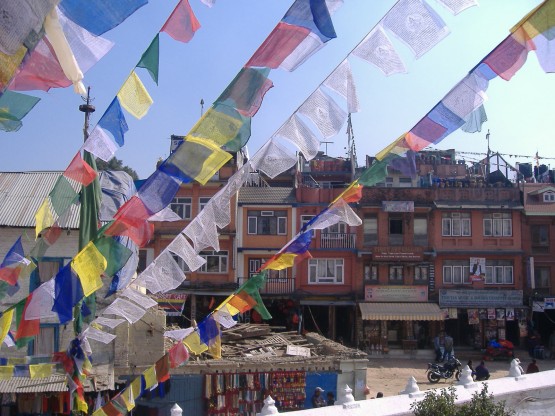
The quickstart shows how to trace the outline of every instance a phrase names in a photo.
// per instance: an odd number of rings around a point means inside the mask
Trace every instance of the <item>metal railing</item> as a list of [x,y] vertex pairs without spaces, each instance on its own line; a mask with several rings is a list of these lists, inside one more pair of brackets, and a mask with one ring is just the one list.
[[356,233],[321,233],[320,242],[320,248],[355,248],[356,242]]
[[[272,278],[268,277],[266,280],[266,283],[263,288],[259,289],[261,294],[289,294],[294,292],[295,288],[295,279],[291,277],[283,278]],[[239,277],[238,282],[240,286],[248,279],[244,277]]]

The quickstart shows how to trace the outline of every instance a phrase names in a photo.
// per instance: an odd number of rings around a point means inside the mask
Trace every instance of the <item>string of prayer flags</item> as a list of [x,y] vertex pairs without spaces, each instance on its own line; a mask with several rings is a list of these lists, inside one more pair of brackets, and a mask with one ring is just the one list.
[[216,251],[220,251],[218,231],[217,232],[216,223],[213,210],[213,205],[207,205],[189,224],[185,229],[184,232],[193,242],[196,251],[199,252],[205,248],[212,247]]
[[124,2],[113,2],[109,0],[91,0],[84,3],[79,0],[64,0],[58,5],[66,16],[78,25],[86,29],[90,32],[98,36],[116,27],[132,14],[138,9],[148,3],[148,0],[127,0]]
[[386,15],[383,21],[383,26],[392,32],[409,47],[417,59],[423,55],[449,34],[449,30],[445,23],[437,13],[423,0],[399,0]]
[[159,61],[159,34],[157,34],[147,49],[143,54],[139,62],[136,66],[147,69],[152,78],[154,82],[158,85]]
[[80,281],[73,271],[70,263],[60,270],[55,277],[54,302],[52,310],[57,313],[61,324],[63,324],[72,320],[73,316],[73,309],[84,297],[83,289]]
[[383,28],[381,23],[374,28],[352,52],[353,55],[377,67],[384,75],[389,76],[394,74],[407,72],[404,62],[397,52]]
[[150,107],[153,103],[153,101],[141,80],[134,70],[133,70],[122,86],[117,94],[119,100],[122,107],[137,119],[140,119],[146,115]]
[[0,279],[6,282],[12,286],[16,284],[22,269],[29,265],[30,261],[25,256],[20,236],[14,243],[7,253],[0,265]]
[[203,185],[226,163],[231,159],[231,155],[209,141],[188,136],[177,148],[159,167],[159,169],[169,175],[174,177],[183,182],[188,182],[191,178]]
[[331,39],[336,37],[336,35],[327,5],[325,0],[296,0],[283,17],[282,21],[287,23],[306,28],[320,37],[323,42],[327,42]]
[[220,96],[215,102],[217,104],[223,104],[234,108],[241,114],[246,117],[253,117],[259,109],[265,95],[269,89],[273,88],[274,84],[268,77],[270,70],[269,68],[250,68],[246,67],[241,69],[232,82],[226,88]]
[[312,94],[308,98],[300,107],[298,112],[309,118],[314,124],[325,138],[331,138],[337,134],[347,119],[347,113],[327,94],[320,87]]
[[356,87],[352,73],[350,64],[348,60],[344,60],[326,79],[323,84],[340,95],[346,100],[348,113],[355,113],[359,111],[359,101],[357,96]]
[[38,102],[39,98],[7,90],[2,93],[0,97],[0,129],[8,132],[17,131],[22,125],[21,121]]
[[448,9],[452,14],[456,15],[465,10],[471,7],[478,5],[478,0],[436,0]]
[[160,31],[166,33],[176,40],[185,43],[189,42],[193,37],[195,33],[201,26],[193,12],[188,1],[189,0],[180,0],[176,7]]
[[295,112],[279,129],[274,135],[284,138],[294,144],[302,153],[306,160],[311,160],[316,156],[319,150],[320,144],[319,140],[298,116]]
[[517,27],[521,26],[527,32],[529,37],[533,39],[540,35],[542,35],[549,40],[553,40],[554,36],[551,29],[555,26],[555,2],[548,0],[543,2],[525,18],[525,21],[518,24]]

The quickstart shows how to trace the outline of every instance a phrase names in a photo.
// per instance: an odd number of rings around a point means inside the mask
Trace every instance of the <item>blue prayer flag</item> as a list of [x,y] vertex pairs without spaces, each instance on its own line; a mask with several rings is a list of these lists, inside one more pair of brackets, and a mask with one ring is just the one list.
[[129,129],[123,112],[118,99],[117,95],[99,121],[98,125],[112,134],[117,144],[121,147],[124,145],[124,135]]
[[63,324],[69,321],[73,318],[73,308],[84,296],[80,280],[71,269],[71,263],[69,263],[61,269],[55,277],[55,291],[54,304],[52,308],[52,311],[56,312],[59,316],[60,323]]

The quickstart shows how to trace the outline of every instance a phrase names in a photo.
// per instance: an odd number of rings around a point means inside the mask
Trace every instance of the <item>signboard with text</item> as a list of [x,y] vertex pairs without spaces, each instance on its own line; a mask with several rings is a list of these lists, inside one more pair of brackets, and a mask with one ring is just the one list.
[[384,212],[414,212],[414,201],[382,201],[382,208]]
[[388,286],[366,285],[365,288],[365,301],[380,302],[428,302],[428,286]]
[[440,307],[483,308],[508,307],[523,307],[523,290],[486,290],[482,289],[478,290],[456,289],[441,289],[439,292],[439,301]]
[[378,246],[372,249],[372,259],[375,261],[423,261],[423,251],[422,247],[413,246],[398,246],[400,247],[392,246]]

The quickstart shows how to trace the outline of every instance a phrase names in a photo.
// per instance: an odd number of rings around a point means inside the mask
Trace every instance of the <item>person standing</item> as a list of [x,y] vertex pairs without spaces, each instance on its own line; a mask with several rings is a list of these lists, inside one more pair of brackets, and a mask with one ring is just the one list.
[[434,339],[434,347],[436,355],[436,362],[442,362],[444,358],[445,339],[444,338],[443,333],[439,333],[441,334],[437,336]]
[[445,351],[444,358],[447,362],[448,361],[454,358],[454,341],[452,337],[448,335],[445,336],[444,345]]
[[316,388],[312,397],[311,401],[314,408],[324,407],[326,404],[326,402],[322,394],[325,391],[320,387],[316,387]]

